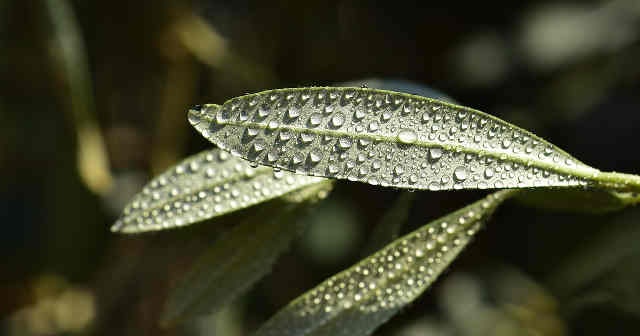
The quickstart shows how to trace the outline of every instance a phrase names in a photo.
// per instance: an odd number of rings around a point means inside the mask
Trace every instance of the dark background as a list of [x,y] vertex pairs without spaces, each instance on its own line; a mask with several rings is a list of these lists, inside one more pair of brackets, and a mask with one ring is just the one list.
[[[132,236],[111,234],[107,229],[127,201],[148,179],[184,157],[211,146],[186,123],[186,108],[197,103],[221,103],[234,96],[271,88],[336,84],[345,81],[405,80],[442,91],[464,105],[486,111],[536,133],[598,169],[640,173],[637,133],[640,129],[640,2],[633,0],[587,1],[512,1],[504,3],[449,1],[134,1],[0,0],[0,335],[246,335],[288,301],[357,260],[372,227],[399,193],[395,190],[342,182],[317,210],[301,220],[310,221],[307,232],[248,295],[219,314],[165,330],[157,326],[166,294],[189,266],[189,261],[215,240],[217,233],[237,220],[234,216],[180,230]],[[498,211],[494,219],[428,293],[376,332],[381,335],[639,335],[640,331],[640,212],[637,208],[599,216],[543,211],[510,202]],[[483,196],[483,192],[418,192],[405,232]]]

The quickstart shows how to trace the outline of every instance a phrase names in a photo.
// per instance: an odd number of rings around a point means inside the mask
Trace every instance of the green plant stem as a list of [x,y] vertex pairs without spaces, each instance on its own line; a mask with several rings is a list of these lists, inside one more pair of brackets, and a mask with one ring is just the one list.
[[597,187],[601,187],[612,191],[621,192],[625,192],[640,193],[640,176],[631,174],[620,173],[614,172],[599,172],[590,179],[595,183]]

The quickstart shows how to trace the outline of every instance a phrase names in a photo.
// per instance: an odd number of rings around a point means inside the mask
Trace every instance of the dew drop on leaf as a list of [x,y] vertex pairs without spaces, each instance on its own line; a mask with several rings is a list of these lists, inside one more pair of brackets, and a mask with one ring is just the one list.
[[398,132],[398,140],[402,143],[406,144],[410,144],[414,143],[417,139],[417,135],[415,131],[407,129],[403,129]]

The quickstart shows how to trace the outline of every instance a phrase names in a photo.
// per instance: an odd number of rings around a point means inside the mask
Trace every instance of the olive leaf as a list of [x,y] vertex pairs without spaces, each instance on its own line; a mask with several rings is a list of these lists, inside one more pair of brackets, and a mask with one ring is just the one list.
[[[309,186],[259,207],[257,211],[243,222],[235,226],[220,238],[198,258],[190,270],[170,293],[162,321],[166,325],[203,314],[214,312],[244,293],[257,281],[269,272],[277,257],[285,250],[300,231],[302,224],[299,217],[309,209],[311,204],[326,196],[332,185],[322,183]],[[296,202],[287,200],[292,195]]]
[[254,168],[246,161],[235,157],[219,149],[213,149],[191,156],[152,180],[143,189],[125,208],[123,215],[112,227],[112,231],[131,233],[172,228],[187,225],[251,206],[286,194],[310,185],[332,183],[331,180],[315,177],[299,175],[283,171],[275,171],[269,167],[260,166]]
[[512,190],[503,190],[492,194],[468,206],[432,222],[413,232],[396,240],[379,251],[346,270],[328,279],[292,302],[268,321],[256,332],[255,336],[288,335],[343,335],[356,336],[369,334],[405,306],[422,294],[464,248],[499,204],[518,191]]
[[480,111],[424,97],[389,91],[364,88],[314,87],[270,90],[234,98],[221,105],[210,104],[189,110],[189,121],[203,136],[222,148],[255,163],[311,175],[358,181],[376,185],[428,190],[544,187],[557,186],[583,186],[591,184],[619,190],[640,189],[640,177],[614,173],[603,173],[580,162],[562,150],[529,132]]

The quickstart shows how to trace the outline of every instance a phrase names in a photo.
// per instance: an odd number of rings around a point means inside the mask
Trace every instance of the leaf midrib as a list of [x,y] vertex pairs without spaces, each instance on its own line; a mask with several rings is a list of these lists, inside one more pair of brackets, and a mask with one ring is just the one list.
[[[482,148],[472,147],[466,144],[443,142],[427,141],[420,139],[412,143],[408,143],[405,145],[428,148],[437,147],[444,149],[451,152],[459,152],[502,160],[506,157],[511,161],[525,166],[529,166],[534,164],[539,168],[588,180],[593,180],[595,174],[601,171],[583,164],[577,160],[570,157],[575,163],[575,168],[571,168],[563,165],[556,165],[537,159],[510,152],[492,152]],[[287,130],[297,134],[306,133],[310,133],[318,135],[327,135],[337,137],[349,137],[355,139],[364,139],[395,144],[406,144],[397,140],[397,136],[383,135],[377,135],[369,133],[360,133],[356,134],[343,131],[329,129],[320,127],[316,128],[308,128],[291,125],[279,125],[277,130]],[[233,120],[222,122],[218,122],[213,115],[206,115],[204,117],[208,122],[213,123],[238,127],[268,129],[268,124],[261,122],[237,121]],[[214,132],[211,136],[215,136]]]

